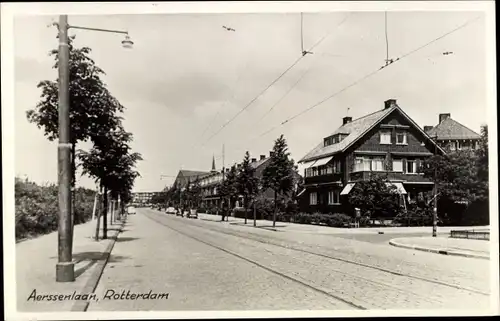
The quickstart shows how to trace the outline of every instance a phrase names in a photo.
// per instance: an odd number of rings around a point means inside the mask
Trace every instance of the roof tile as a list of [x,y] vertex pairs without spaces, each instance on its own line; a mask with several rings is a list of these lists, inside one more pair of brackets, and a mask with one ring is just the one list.
[[436,136],[437,134],[438,139],[479,139],[480,135],[465,126],[454,120],[450,118],[447,118],[433,128],[426,132],[430,136]]

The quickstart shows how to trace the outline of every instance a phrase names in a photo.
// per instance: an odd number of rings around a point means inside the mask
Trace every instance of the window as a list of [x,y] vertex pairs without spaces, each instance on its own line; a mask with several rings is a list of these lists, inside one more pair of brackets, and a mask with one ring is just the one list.
[[416,174],[417,172],[417,161],[415,160],[407,160],[406,165],[407,163],[406,173],[411,174]]
[[318,176],[318,168],[317,167],[313,167],[312,170],[312,176]]
[[357,157],[355,160],[354,168],[354,172],[359,171],[384,171],[384,158],[380,157],[372,157],[374,158],[366,157]]
[[398,172],[402,172],[403,170],[403,165],[402,160],[393,160],[393,171]]
[[391,132],[389,131],[382,131],[380,134],[380,144],[391,144]]
[[405,132],[401,132],[396,134],[396,144],[401,145],[406,145],[407,143],[407,134]]
[[463,145],[462,147],[463,143],[462,145],[459,141],[456,142],[457,146],[457,150],[462,150],[462,149]]
[[329,205],[340,204],[340,195],[338,190],[334,190],[336,191],[329,191],[328,194],[328,203]]
[[456,142],[450,142],[450,146],[449,144],[450,148],[450,150],[454,151],[455,149],[456,151]]
[[371,170],[374,171],[384,171],[384,165],[383,167],[384,159],[382,158],[374,158],[370,161],[372,161],[371,166],[372,164]]
[[317,205],[317,193],[315,192],[311,192],[310,195],[310,205]]

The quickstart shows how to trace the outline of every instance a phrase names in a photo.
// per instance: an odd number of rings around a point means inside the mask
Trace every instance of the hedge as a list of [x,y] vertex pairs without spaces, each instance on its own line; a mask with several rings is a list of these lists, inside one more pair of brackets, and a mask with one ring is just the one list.
[[[58,225],[57,218],[59,210],[58,205],[58,188],[55,184],[44,186],[40,186],[33,182],[16,178],[15,187],[15,228],[16,240],[46,234],[57,230]],[[93,207],[95,192],[91,190],[82,188],[77,188],[75,192],[75,225],[86,222],[91,218]]]

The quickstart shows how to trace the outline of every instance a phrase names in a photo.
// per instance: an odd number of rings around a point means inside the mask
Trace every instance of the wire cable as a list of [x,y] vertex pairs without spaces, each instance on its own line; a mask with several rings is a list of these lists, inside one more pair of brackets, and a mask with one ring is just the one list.
[[231,100],[235,98],[235,92],[238,85],[241,80],[243,75],[247,70],[250,63],[248,61],[245,66],[242,73],[239,74],[237,79],[231,91],[232,92],[229,98],[227,98],[217,111],[217,112],[210,122],[201,135],[199,140],[198,141],[204,136],[207,131],[211,126],[216,119],[220,112],[229,102]]
[[[305,55],[301,55],[298,59],[293,62],[291,66],[290,66],[282,73],[270,84],[262,91],[255,97],[245,106],[234,116],[228,121],[217,131],[211,136],[201,145],[202,147],[209,141],[219,133],[228,125],[233,121],[244,111],[272,86],[278,81],[290,70],[297,64],[300,62]],[[343,24],[352,13],[349,13],[338,25],[312,46],[309,50],[309,52],[323,41],[335,30]]]
[[286,97],[300,82],[311,70],[311,67],[309,67],[306,71],[302,73],[302,74],[297,80],[279,100],[274,104],[272,106],[256,123],[255,125],[257,125],[278,105],[283,101]]
[[387,10],[385,13],[385,31],[386,47],[386,65],[389,61],[389,45],[388,41],[387,24]]
[[[371,72],[355,81],[349,85],[334,93],[328,96],[317,103],[313,105],[293,116],[287,119],[280,124],[275,126],[263,133],[256,137],[261,137],[267,134],[275,129],[288,123],[313,109],[319,106],[325,102],[338,95],[348,89],[356,85],[379,72],[380,71],[388,67],[388,66],[383,66]],[[404,54],[389,64],[389,66],[419,51],[424,48],[461,29],[465,27],[475,21],[482,17],[478,16],[474,18],[467,21],[463,24],[428,42]]]

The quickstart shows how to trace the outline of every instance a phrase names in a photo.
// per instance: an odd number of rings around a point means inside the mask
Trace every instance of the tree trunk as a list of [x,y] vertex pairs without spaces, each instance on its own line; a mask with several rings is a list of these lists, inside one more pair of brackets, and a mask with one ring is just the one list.
[[103,239],[107,239],[107,222],[108,204],[108,198],[107,191],[108,193],[107,187],[104,187],[103,199]]
[[253,226],[256,227],[256,203],[254,198],[253,207],[253,212],[254,222]]
[[277,211],[277,191],[274,191],[274,205],[273,222],[273,228],[275,227]]
[[[95,239],[97,242],[99,239],[100,221],[102,211],[104,207],[105,206],[101,206],[98,211],[97,214],[96,230]],[[102,193],[102,187],[101,185],[99,192],[100,193]],[[99,195],[99,204],[101,200],[101,199]]]
[[245,213],[245,220],[244,224],[247,224],[247,200],[248,199],[244,198],[244,206],[243,206]]

